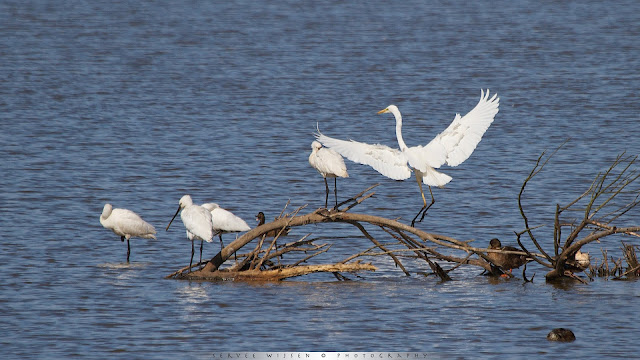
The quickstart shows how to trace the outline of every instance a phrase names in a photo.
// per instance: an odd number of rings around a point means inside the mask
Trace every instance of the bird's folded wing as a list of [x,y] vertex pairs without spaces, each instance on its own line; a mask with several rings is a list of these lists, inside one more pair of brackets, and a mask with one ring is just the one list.
[[448,128],[438,135],[428,144],[423,148],[429,151],[429,147],[439,145],[445,148],[446,154],[446,163],[451,166],[456,166],[465,161],[475,149],[484,134],[493,121],[495,116],[499,110],[499,99],[495,93],[489,100],[489,90],[485,93],[481,89],[481,98],[476,106],[462,118],[458,113]]
[[337,139],[326,136],[320,133],[316,134],[317,140],[327,147],[332,149],[352,161],[370,166],[383,175],[392,179],[399,180],[403,180],[411,177],[411,171],[407,164],[407,160],[405,156],[401,151],[382,145],[372,145],[351,140],[347,141]]
[[154,227],[150,224],[144,221],[139,215],[132,211],[127,209],[121,209],[117,208],[112,210],[112,216],[119,219],[118,223],[118,227],[124,232],[130,234],[140,234],[144,233],[151,234],[155,234],[156,232]]
[[251,229],[247,223],[241,218],[237,216],[231,212],[225,209],[221,208],[217,208],[211,211],[212,217],[213,228],[219,231],[220,230],[228,232],[236,232],[247,231]]
[[212,226],[211,213],[203,207],[198,206],[196,207],[188,207],[182,210],[181,217],[186,228],[192,233],[206,241],[211,242],[213,235],[213,230]]
[[322,148],[316,153],[317,161],[314,166],[323,174],[332,174],[336,176],[343,177],[348,177],[348,173],[342,156],[341,156],[335,151],[329,148]]

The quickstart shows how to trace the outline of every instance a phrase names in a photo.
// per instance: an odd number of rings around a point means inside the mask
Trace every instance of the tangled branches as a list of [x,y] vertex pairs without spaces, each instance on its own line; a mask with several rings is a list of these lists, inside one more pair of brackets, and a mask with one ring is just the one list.
[[[543,248],[535,237],[524,210],[522,203],[523,194],[528,183],[543,169],[555,152],[543,161],[544,152],[538,159],[534,167],[522,185],[518,198],[519,209],[525,225],[525,230],[517,234],[519,244],[524,251],[530,253],[521,242],[521,236],[527,234],[532,243],[544,257],[533,257],[540,264],[550,269],[545,278],[550,281],[566,278],[571,278],[584,281],[576,276],[573,272],[585,270],[589,265],[588,255],[579,251],[583,246],[592,242],[597,241],[614,234],[622,234],[639,237],[640,226],[617,226],[612,222],[621,220],[623,216],[640,203],[640,187],[637,181],[640,176],[637,166],[638,156],[619,155],[606,171],[598,173],[588,189],[566,205],[557,204],[554,220],[553,254],[549,255]],[[560,216],[570,211],[578,212],[582,217],[562,221]],[[563,240],[562,236],[565,229],[569,232]]]
[[[210,260],[193,266],[196,270],[186,267],[167,276],[168,278],[218,280],[224,279],[276,281],[317,272],[333,273],[340,280],[349,279],[343,274],[377,270],[376,265],[362,260],[388,256],[398,270],[407,275],[422,273],[425,265],[432,271],[426,275],[435,275],[442,281],[451,280],[450,272],[462,265],[476,266],[493,275],[513,276],[489,254],[498,253],[502,256],[524,256],[549,269],[546,277],[547,281],[568,278],[584,281],[573,273],[585,269],[589,262],[579,250],[585,245],[614,234],[622,234],[639,237],[640,226],[616,226],[613,221],[619,221],[640,202],[640,188],[636,181],[640,176],[637,166],[637,157],[620,155],[607,170],[597,175],[589,188],[569,204],[556,206],[554,228],[553,251],[548,251],[535,237],[522,203],[526,186],[545,166],[553,154],[545,159],[543,153],[523,183],[518,198],[519,209],[525,225],[525,230],[515,235],[522,250],[513,248],[480,248],[472,246],[470,241],[462,241],[443,235],[426,232],[395,220],[377,216],[349,212],[353,208],[375,194],[372,190],[378,185],[371,186],[355,196],[341,203],[334,209],[321,208],[306,214],[300,214],[304,206],[285,214],[283,209],[281,216],[273,221],[252,229],[229,244]],[[332,223],[350,224],[358,230],[371,245],[341,260],[333,260],[328,264],[308,264],[309,260],[330,251],[331,243],[316,243],[320,238],[312,238],[307,234],[292,242],[283,243],[281,235],[286,233],[285,229],[300,227],[312,224],[327,224]],[[256,243],[248,252],[238,254],[239,261],[223,268],[230,256],[252,243]],[[563,220],[565,213],[577,210],[583,215],[578,219]],[[525,233],[538,252],[532,252],[523,245],[522,238]],[[635,274],[639,271],[637,260],[626,274]],[[347,241],[352,239],[346,238],[333,241]],[[440,263],[448,264],[444,269]]]

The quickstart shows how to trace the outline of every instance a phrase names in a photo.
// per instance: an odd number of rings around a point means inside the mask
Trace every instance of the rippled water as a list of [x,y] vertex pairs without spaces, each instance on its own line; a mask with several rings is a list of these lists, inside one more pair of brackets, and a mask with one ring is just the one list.
[[[132,263],[124,264],[126,249],[116,236],[100,226],[98,219],[104,202],[136,211],[160,230],[167,225],[181,195],[189,192],[197,202],[215,201],[250,222],[259,210],[274,218],[289,199],[293,208],[309,203],[309,210],[322,206],[324,186],[319,175],[306,163],[316,124],[329,136],[394,145],[393,118],[374,114],[393,102],[403,111],[407,144],[424,144],[449,124],[456,112],[465,113],[474,106],[483,87],[501,95],[500,113],[471,158],[458,168],[443,170],[455,179],[443,190],[434,190],[437,201],[420,228],[483,244],[494,236],[513,243],[513,231],[523,230],[515,197],[539,153],[572,138],[528,189],[525,198],[532,224],[550,223],[556,203],[572,200],[623,150],[636,155],[640,149],[639,103],[640,7],[636,1],[572,1],[424,2],[340,1],[314,2],[196,1],[160,2],[6,1],[0,3],[0,113],[2,249],[0,256],[1,353],[16,358],[124,357],[129,358],[209,358],[214,351],[427,351],[435,357],[633,357],[637,352],[639,283],[607,281],[558,288],[543,282],[544,269],[533,266],[527,273],[537,273],[534,284],[486,279],[477,269],[458,269],[452,282],[440,285],[432,278],[406,277],[383,261],[380,271],[346,284],[324,274],[276,284],[208,283],[163,280],[165,275],[185,265],[190,251],[180,224],[169,232],[159,231],[158,241],[132,240]],[[363,166],[348,163],[350,178],[338,182],[343,197],[380,181],[376,196],[353,210],[408,220],[421,204],[414,181],[394,182]],[[570,327],[578,338],[571,344],[548,343],[544,336],[554,327]],[[358,238],[333,243],[339,257],[369,244]],[[353,227],[313,228],[328,237],[359,235]],[[602,248],[620,251],[616,239],[587,249],[598,257]],[[635,225],[640,217],[636,209],[625,220]],[[205,246],[205,256],[214,255],[216,242]],[[550,227],[537,230],[540,238],[550,237]]]

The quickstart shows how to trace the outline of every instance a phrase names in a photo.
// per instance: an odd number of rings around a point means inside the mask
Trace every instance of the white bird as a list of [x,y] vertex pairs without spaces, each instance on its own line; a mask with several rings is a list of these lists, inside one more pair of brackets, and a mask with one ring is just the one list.
[[129,241],[131,237],[148,238],[156,239],[155,235],[156,233],[155,228],[151,225],[143,220],[139,215],[127,209],[113,208],[111,204],[108,203],[104,205],[102,213],[100,217],[100,222],[102,226],[113,231],[113,232],[121,237],[121,241],[127,240],[127,262],[129,262],[130,252],[130,243]]
[[312,152],[309,157],[309,163],[314,168],[322,175],[325,183],[326,192],[325,201],[325,208],[327,207],[328,201],[329,188],[326,179],[327,177],[334,178],[334,190],[336,205],[337,209],[337,177],[348,177],[346,166],[341,155],[335,151],[331,149],[323,147],[321,143],[317,141],[313,141],[311,145],[312,149]]
[[221,236],[223,233],[240,232],[247,231],[251,229],[249,225],[244,220],[227,210],[222,208],[217,203],[206,203],[201,206],[210,211],[212,218],[212,228],[214,232],[214,235],[218,235],[221,243],[221,251],[224,247]]
[[[469,157],[494,119],[499,110],[499,99],[495,93],[489,100],[489,90],[485,93],[481,89],[481,97],[477,105],[467,114],[462,118],[458,113],[451,124],[441,133],[424,146],[407,147],[402,136],[402,116],[396,105],[390,105],[386,108],[378,112],[378,114],[390,112],[394,115],[396,122],[396,134],[399,150],[381,144],[372,145],[351,140],[347,141],[331,138],[320,133],[316,134],[317,140],[354,162],[369,165],[384,176],[397,180],[404,180],[410,177],[413,169],[419,186],[424,205],[412,221],[412,227],[418,217],[422,213],[421,221],[429,208],[435,201],[430,186],[442,187],[450,181],[451,177],[435,170],[446,164],[450,166],[457,166]],[[422,182],[429,186],[432,200],[428,207],[422,188]]]
[[187,238],[192,242],[192,250],[189,271],[191,271],[192,262],[194,254],[194,240],[201,240],[200,255],[202,256],[202,241],[212,242],[213,236],[213,229],[211,213],[208,210],[201,206],[193,204],[192,198],[188,195],[184,195],[179,201],[179,207],[166,229],[168,231],[171,224],[179,212],[184,225],[186,229]]

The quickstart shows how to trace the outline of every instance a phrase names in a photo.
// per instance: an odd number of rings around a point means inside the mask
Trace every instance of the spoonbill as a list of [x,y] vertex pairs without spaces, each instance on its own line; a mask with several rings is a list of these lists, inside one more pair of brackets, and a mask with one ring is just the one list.
[[[412,221],[413,227],[418,216],[422,215],[419,221],[423,219],[427,211],[435,202],[430,186],[442,187],[453,179],[449,176],[436,170],[446,163],[450,166],[457,166],[466,160],[471,154],[494,119],[499,110],[499,99],[495,93],[489,100],[489,90],[485,93],[481,89],[481,97],[477,105],[463,117],[457,114],[449,126],[424,146],[408,147],[402,138],[402,116],[397,106],[391,105],[377,113],[392,113],[396,121],[396,134],[399,150],[378,144],[374,145],[353,141],[345,141],[325,136],[318,131],[316,137],[318,141],[352,161],[370,166],[383,175],[396,180],[404,180],[409,178],[414,170],[424,205]],[[421,183],[428,185],[431,196],[431,203],[427,205]]]
[[337,209],[337,177],[342,177],[344,178],[349,176],[342,156],[337,152],[331,149],[323,147],[321,143],[317,141],[313,141],[311,145],[312,149],[312,152],[309,157],[309,163],[314,168],[322,175],[325,183],[326,192],[325,203],[325,209],[328,203],[329,189],[326,177],[334,178],[334,190],[336,205]]
[[123,243],[126,238],[127,242],[127,262],[129,262],[130,254],[130,243],[129,241],[131,237],[148,238],[156,239],[156,232],[154,227],[148,223],[144,221],[141,217],[131,210],[118,208],[113,208],[111,204],[108,203],[104,205],[102,213],[100,217],[100,222],[104,228],[112,230],[115,234],[120,236]]
[[213,229],[211,213],[208,210],[201,206],[194,204],[190,195],[184,195],[179,201],[179,205],[178,209],[165,230],[167,231],[175,218],[179,213],[186,229],[186,233],[188,238],[192,243],[191,257],[189,271],[191,271],[192,262],[194,254],[194,240],[201,240],[200,253],[200,262],[202,255],[202,249],[203,241],[212,242],[213,234]]
[[251,229],[245,221],[228,210],[222,208],[216,203],[206,203],[201,206],[209,211],[212,217],[212,228],[214,232],[214,235],[218,235],[220,240],[222,250],[224,247],[221,235],[224,233],[240,232],[247,231]]

